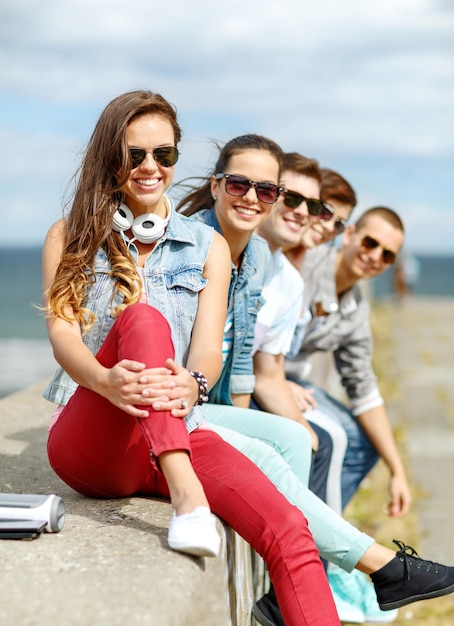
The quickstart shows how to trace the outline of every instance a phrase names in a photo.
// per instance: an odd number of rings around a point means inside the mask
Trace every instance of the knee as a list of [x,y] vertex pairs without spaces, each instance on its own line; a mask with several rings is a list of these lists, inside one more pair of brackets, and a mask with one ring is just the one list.
[[156,308],[144,303],[136,303],[128,306],[121,314],[118,320],[120,324],[132,324],[143,323],[157,325],[170,332],[170,328],[168,323],[164,316]]
[[308,429],[304,425],[292,420],[280,418],[282,423],[279,426],[279,430],[276,438],[276,442],[279,442],[279,447],[283,450],[293,450],[297,451],[299,456],[305,449],[310,457],[312,446],[312,440]]

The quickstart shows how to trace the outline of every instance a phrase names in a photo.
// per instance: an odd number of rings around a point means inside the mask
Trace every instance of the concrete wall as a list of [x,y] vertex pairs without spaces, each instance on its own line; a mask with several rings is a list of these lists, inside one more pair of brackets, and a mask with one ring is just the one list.
[[60,533],[43,535],[35,541],[0,540],[0,597],[0,624],[76,626],[80,625],[169,626],[245,626],[251,624],[250,608],[263,587],[263,563],[244,541],[230,529],[218,523],[223,539],[221,556],[216,559],[201,559],[173,552],[167,546],[167,530],[172,511],[169,502],[152,498],[127,498],[116,500],[95,500],[80,496],[60,481],[48,464],[46,452],[47,427],[53,407],[40,397],[44,385],[36,385],[0,400],[0,493],[21,493],[56,494],[63,498],[67,509],[65,525]]

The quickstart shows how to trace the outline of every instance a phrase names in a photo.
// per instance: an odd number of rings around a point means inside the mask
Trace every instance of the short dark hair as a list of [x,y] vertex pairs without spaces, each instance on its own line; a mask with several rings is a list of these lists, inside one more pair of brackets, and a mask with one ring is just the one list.
[[358,219],[355,224],[357,230],[362,227],[367,220],[372,216],[377,215],[386,221],[390,224],[395,228],[402,231],[403,234],[405,232],[403,223],[401,219],[397,213],[393,210],[387,207],[381,206],[377,206],[369,209],[364,212]]

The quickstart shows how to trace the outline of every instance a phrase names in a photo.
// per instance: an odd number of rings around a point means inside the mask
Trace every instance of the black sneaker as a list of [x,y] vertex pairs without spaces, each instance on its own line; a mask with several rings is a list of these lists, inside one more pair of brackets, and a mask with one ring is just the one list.
[[252,608],[252,614],[258,622],[264,626],[285,626],[278,604],[273,587],[271,584],[270,591],[261,598],[258,601]]
[[382,610],[389,610],[398,608],[417,601],[443,596],[454,592],[454,567],[449,567],[426,560],[420,559],[415,550],[402,542],[393,540],[396,545],[400,548],[395,557],[385,566],[370,576],[374,584],[379,605]]

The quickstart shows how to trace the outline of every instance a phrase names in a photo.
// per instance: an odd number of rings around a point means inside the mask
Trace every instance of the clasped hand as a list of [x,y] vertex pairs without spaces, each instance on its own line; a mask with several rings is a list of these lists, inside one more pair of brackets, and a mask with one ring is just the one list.
[[124,359],[108,370],[107,382],[104,395],[116,406],[133,416],[141,418],[147,418],[152,411],[170,411],[173,416],[183,418],[188,415],[197,399],[198,391],[196,382],[187,369],[178,365],[171,359],[167,359],[164,367],[146,369],[143,363]]

